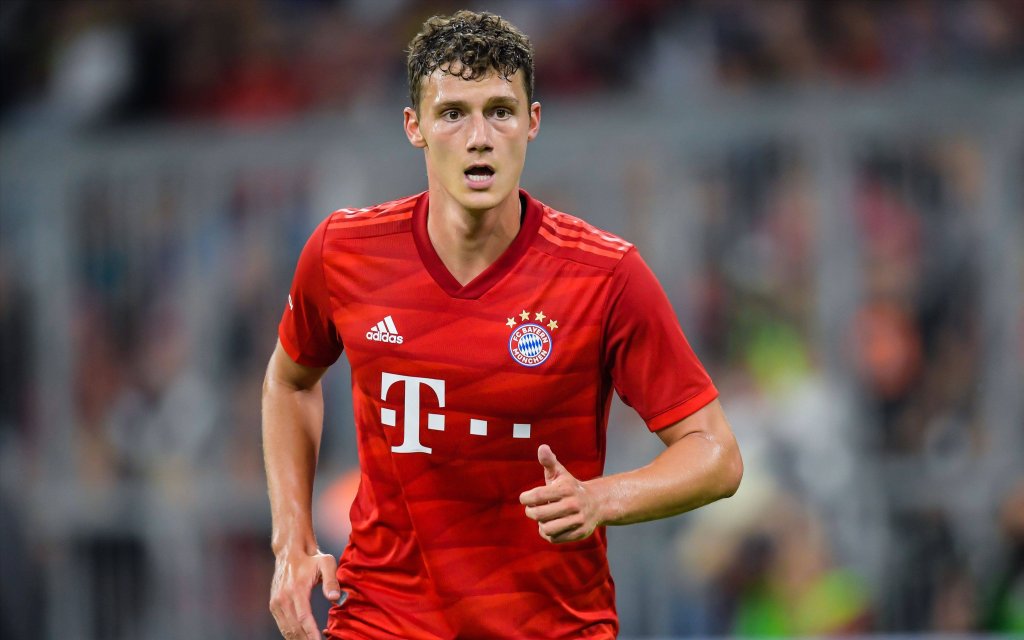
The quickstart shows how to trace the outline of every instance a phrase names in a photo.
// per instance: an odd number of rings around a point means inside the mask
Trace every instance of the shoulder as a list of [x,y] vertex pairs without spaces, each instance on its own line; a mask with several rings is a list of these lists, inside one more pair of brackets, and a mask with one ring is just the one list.
[[414,209],[422,193],[420,193],[368,207],[358,208],[343,208],[332,213],[323,223],[325,240],[336,238],[354,238],[378,236],[407,231],[411,229],[411,221]]
[[541,221],[538,231],[541,241],[541,249],[551,255],[612,272],[633,248],[633,244],[612,233],[599,228],[573,215],[558,211],[546,205],[541,204]]

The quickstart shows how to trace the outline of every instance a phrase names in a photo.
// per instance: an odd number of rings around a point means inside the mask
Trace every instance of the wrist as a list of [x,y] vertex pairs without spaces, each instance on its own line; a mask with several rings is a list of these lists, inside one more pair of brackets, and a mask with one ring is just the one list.
[[272,551],[276,557],[285,557],[299,555],[311,556],[319,552],[318,544],[314,536],[312,534],[295,538],[278,539],[276,535],[271,544]]
[[600,476],[584,483],[592,496],[592,502],[594,506],[597,526],[604,526],[617,524],[620,514],[620,506],[616,497],[615,480],[608,476]]

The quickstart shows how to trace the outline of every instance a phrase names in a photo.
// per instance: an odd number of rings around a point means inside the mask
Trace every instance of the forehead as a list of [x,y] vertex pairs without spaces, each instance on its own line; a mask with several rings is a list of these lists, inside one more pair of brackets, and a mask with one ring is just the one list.
[[482,77],[468,80],[446,72],[439,68],[434,70],[431,74],[422,78],[421,102],[426,105],[458,101],[471,103],[476,102],[484,103],[490,100],[501,98],[515,99],[523,103],[527,101],[524,78],[521,71],[517,71],[507,79],[493,70]]

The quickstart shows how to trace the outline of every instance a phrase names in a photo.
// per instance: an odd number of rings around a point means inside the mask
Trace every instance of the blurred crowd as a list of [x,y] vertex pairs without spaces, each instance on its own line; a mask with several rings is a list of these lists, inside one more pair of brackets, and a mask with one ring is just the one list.
[[[0,195],[0,637],[31,637],[34,620],[83,619],[84,637],[134,638],[164,627],[174,637],[273,638],[266,600],[272,565],[259,443],[259,389],[296,256],[328,199],[333,206],[367,204],[370,157],[346,155],[348,139],[325,140],[334,154],[214,154],[202,146],[163,159],[140,150],[173,139],[190,124],[271,122],[405,104],[404,45],[424,17],[467,5],[448,1],[374,0],[226,0],[222,2],[100,0],[93,2],[5,2],[0,10],[0,123],[6,132],[153,121],[166,127],[137,145],[80,157],[5,157],[4,168],[33,165],[38,174],[5,179]],[[1024,255],[1020,230],[1024,147],[1018,139],[1005,180],[990,187],[992,140],[976,130],[843,140],[849,191],[830,191],[803,141],[769,136],[724,140],[709,154],[649,139],[643,167],[613,153],[585,182],[559,178],[526,186],[539,198],[623,233],[640,245],[675,303],[688,336],[719,387],[748,465],[743,487],[733,499],[683,517],[615,532],[633,542],[611,547],[625,631],[633,635],[811,636],[863,632],[1024,632],[1024,475],[1021,427],[1001,422],[1021,400],[985,389],[995,370],[1020,375],[1024,358],[1024,294],[1003,289],[1005,266],[1022,266],[987,249]],[[1001,78],[1024,70],[1024,2],[1010,0],[786,1],[505,1],[467,4],[505,15],[531,35],[538,49],[538,97],[571,100],[664,92],[685,98],[746,89],[888,84],[963,74]],[[335,554],[344,546],[355,453],[343,379],[333,369],[327,391],[327,430],[316,506],[321,543]],[[609,425],[609,463],[626,467],[647,461],[657,443],[627,410]],[[41,210],[23,187],[62,189],[59,211]],[[683,217],[664,207],[683,181],[693,185]],[[574,210],[573,202],[622,200],[626,210]],[[423,188],[394,170],[380,189]],[[51,424],[66,397],[69,425]],[[281,128],[274,152],[295,143]],[[1014,318],[997,303],[1015,296]]]
[[834,0],[579,0],[463,2],[448,0],[145,0],[7,1],[0,16],[0,117],[13,124],[108,124],[141,120],[271,121],[400,99],[406,94],[404,47],[424,18],[464,7],[490,10],[506,16],[531,36],[537,49],[538,91],[544,99],[652,89],[700,96],[723,88],[834,83],[877,83],[944,74],[991,74],[1019,68],[1024,58],[1024,4],[1018,0]]
[[[828,367],[821,339],[821,295],[842,281],[823,286],[817,271],[829,261],[844,261],[842,247],[822,242],[821,194],[809,183],[806,161],[782,146],[752,145],[727,156],[702,177],[702,265],[698,270],[697,333],[711,371],[725,372],[721,385],[747,459],[746,494],[737,509],[696,516],[697,524],[680,538],[682,565],[696,569],[697,591],[712,600],[692,631],[749,635],[814,635],[876,631],[929,630],[947,632],[1022,630],[1024,576],[1019,509],[1024,495],[1020,424],[1005,424],[986,406],[983,392],[996,336],[984,314],[983,291],[992,284],[983,253],[986,224],[981,218],[983,160],[975,143],[952,136],[923,143],[894,142],[871,145],[854,157],[848,231],[858,281],[850,315],[839,319],[840,360]],[[1002,356],[1021,363],[1024,314],[1017,308],[1016,351]],[[982,495],[965,492],[971,476],[984,477]],[[1019,237],[1005,247],[1019,256],[1024,247]],[[878,576],[863,570],[877,561],[883,568]]]

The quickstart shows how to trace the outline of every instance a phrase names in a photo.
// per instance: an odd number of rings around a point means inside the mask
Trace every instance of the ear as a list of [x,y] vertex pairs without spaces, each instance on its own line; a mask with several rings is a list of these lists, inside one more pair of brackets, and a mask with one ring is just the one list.
[[541,105],[538,101],[531,104],[530,111],[530,125],[528,135],[528,140],[531,141],[535,139],[539,133],[540,122],[541,118]]
[[410,144],[418,148],[426,148],[426,142],[421,132],[420,127],[419,118],[415,110],[410,107],[406,107],[403,112],[404,116],[404,129]]

